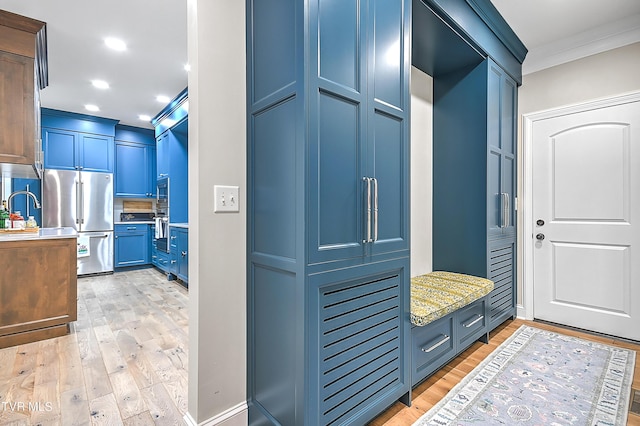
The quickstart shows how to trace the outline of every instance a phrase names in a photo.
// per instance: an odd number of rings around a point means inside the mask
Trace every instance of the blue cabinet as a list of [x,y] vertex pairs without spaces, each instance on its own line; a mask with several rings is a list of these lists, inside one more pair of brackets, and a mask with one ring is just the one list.
[[44,166],[49,169],[78,170],[113,173],[114,169],[114,140],[116,120],[107,119],[85,115],[47,109],[42,109],[42,141],[44,153]]
[[43,142],[45,154],[44,168],[70,170],[78,170],[113,173],[113,147],[114,139],[110,136],[87,134],[43,127]]
[[173,127],[156,137],[157,173],[158,178],[169,177],[169,215],[171,223],[188,223],[188,119],[185,119]]
[[152,129],[142,129],[118,125],[116,129],[115,154],[115,196],[126,198],[153,198],[156,194],[156,148]]
[[487,59],[477,66],[434,79],[434,110],[433,153],[434,159],[433,188],[433,268],[489,278],[497,285],[488,298],[488,325],[491,330],[508,318],[515,316],[516,178],[516,130],[517,84],[492,59]]
[[119,224],[115,226],[115,267],[122,267],[140,265],[145,265],[150,263],[149,243],[149,225],[142,224],[128,225],[123,225]]
[[170,252],[170,263],[169,272],[185,283],[188,283],[188,229],[180,227],[171,227],[170,230],[169,240]]
[[408,165],[410,1],[367,0],[360,2],[304,1],[248,2],[249,112],[248,162],[249,302],[249,424],[363,424],[410,391],[408,231]]

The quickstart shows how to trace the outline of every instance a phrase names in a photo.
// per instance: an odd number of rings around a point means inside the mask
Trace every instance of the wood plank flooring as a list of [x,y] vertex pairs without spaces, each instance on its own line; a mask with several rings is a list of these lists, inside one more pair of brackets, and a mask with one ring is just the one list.
[[[491,333],[489,344],[477,342],[424,382],[416,387],[412,393],[412,406],[408,407],[398,402],[392,406],[372,422],[369,426],[402,426],[411,425],[447,394],[464,376],[470,372],[498,346],[510,336],[523,324],[530,325],[536,327],[607,344],[631,349],[636,351],[636,361],[632,389],[640,389],[640,345],[629,343],[615,339],[581,332],[565,328],[537,322],[518,320],[506,322]],[[640,426],[640,416],[630,413],[628,417],[627,426]]]
[[[143,269],[102,276],[80,278],[78,284],[78,321],[73,324],[70,335],[0,350],[0,425],[183,425],[182,417],[187,411],[188,332],[188,291],[178,283],[167,281],[163,274],[154,269]],[[442,369],[413,390],[412,407],[396,403],[372,422],[371,426],[387,426],[410,425],[436,403],[457,383],[523,323],[613,345],[634,349],[638,352],[632,388],[640,390],[640,346],[605,337],[593,335],[535,322],[516,320],[507,322],[493,332],[488,345],[477,342]],[[640,416],[630,413],[628,425],[640,426]]]
[[164,274],[150,268],[78,279],[78,319],[72,326],[71,334],[61,337],[0,350],[0,425],[182,425],[187,406],[188,291],[175,281],[167,281]]

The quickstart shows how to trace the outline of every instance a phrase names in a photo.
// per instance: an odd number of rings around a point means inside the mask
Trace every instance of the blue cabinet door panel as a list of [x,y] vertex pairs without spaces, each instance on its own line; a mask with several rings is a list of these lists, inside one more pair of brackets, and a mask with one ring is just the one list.
[[113,137],[107,136],[80,134],[80,163],[78,164],[84,171],[91,171],[109,173],[113,172],[113,149],[114,142]]
[[334,2],[318,2],[319,59],[319,67],[318,74],[322,78],[358,92],[361,90],[362,79],[360,74],[362,69],[359,54],[361,50],[361,39],[359,30],[361,26],[361,14],[358,1],[354,0]]
[[115,170],[116,174],[115,181],[115,196],[120,197],[137,196],[142,197],[149,192],[148,180],[147,161],[147,148],[145,145],[124,143],[116,142],[116,163]]
[[115,242],[115,267],[122,267],[149,264],[151,260],[149,250],[149,225],[121,225],[119,224],[114,226]]
[[178,260],[177,271],[177,275],[180,279],[186,283],[188,282],[189,268],[189,257],[188,234],[188,229],[178,229],[178,241],[177,245],[178,249],[177,256]]
[[43,137],[43,149],[45,153],[45,168],[52,169],[75,170],[78,163],[77,152],[76,146],[78,142],[78,135],[76,132],[54,129],[42,128]]
[[372,0],[372,12],[370,16],[371,21],[369,25],[371,34],[369,65],[369,82],[373,84],[372,97],[376,99],[401,110],[405,109],[406,96],[404,88],[406,84],[408,61],[405,50],[409,29],[403,27],[403,20],[405,12],[405,4],[401,1],[390,2],[386,0]]
[[255,116],[252,122],[255,137],[250,149],[255,157],[263,160],[253,162],[250,170],[253,188],[252,211],[255,222],[252,243],[252,251],[259,253],[291,259],[295,257],[296,235],[290,224],[295,223],[296,183],[296,129],[295,125],[296,99],[290,99]]

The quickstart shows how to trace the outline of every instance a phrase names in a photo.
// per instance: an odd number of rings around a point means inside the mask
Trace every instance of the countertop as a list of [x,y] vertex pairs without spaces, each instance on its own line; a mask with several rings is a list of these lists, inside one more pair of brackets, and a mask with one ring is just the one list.
[[40,240],[51,239],[73,238],[77,238],[78,234],[72,227],[64,227],[62,228],[41,228],[37,233],[33,232],[9,233],[0,233],[0,241]]
[[189,228],[189,224],[187,223],[169,223],[169,227],[180,228],[184,228],[188,229]]
[[139,224],[148,225],[152,225],[156,223],[153,221],[117,221],[113,223],[115,224],[113,225],[135,225]]

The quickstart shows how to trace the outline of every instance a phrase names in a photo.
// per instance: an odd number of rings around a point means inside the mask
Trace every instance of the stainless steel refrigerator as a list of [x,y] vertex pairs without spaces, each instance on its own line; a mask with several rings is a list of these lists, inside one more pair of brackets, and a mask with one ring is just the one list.
[[43,176],[42,199],[42,219],[44,227],[70,227],[78,231],[78,275],[113,272],[113,253],[114,249],[113,238],[113,175],[109,173],[87,172],[47,169]]

